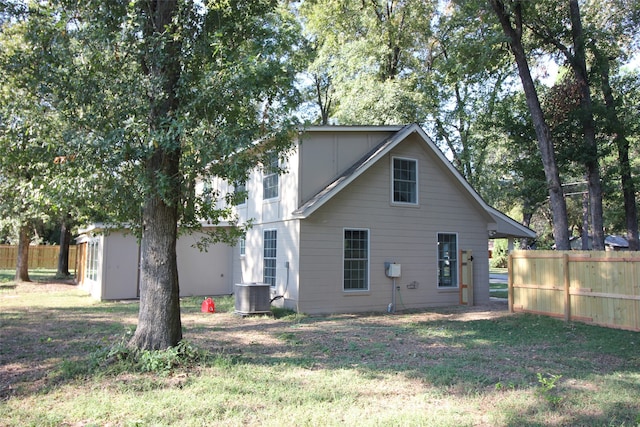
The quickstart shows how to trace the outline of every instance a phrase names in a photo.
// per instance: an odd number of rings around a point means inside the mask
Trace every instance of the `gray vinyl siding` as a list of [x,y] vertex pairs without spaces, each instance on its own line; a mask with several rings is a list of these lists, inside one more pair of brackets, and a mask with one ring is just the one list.
[[203,238],[201,232],[187,235],[180,236],[177,242],[177,255],[180,289],[180,296],[211,296],[229,294],[233,292],[232,273],[232,250],[226,243],[218,243],[210,245],[206,251],[201,251],[195,246],[199,240]]
[[[200,250],[194,246],[203,236],[198,232],[191,234],[186,234],[179,237],[176,243],[176,247],[180,290],[180,296],[212,296],[232,293],[232,263],[231,248],[223,243],[211,244],[206,252]],[[100,247],[103,260],[102,267],[99,272],[99,282],[88,282],[84,288],[91,292],[93,297],[104,300],[131,299],[138,297],[139,247],[136,237],[126,232],[115,230],[106,235],[99,236],[101,243]]]
[[300,176],[299,181],[301,202],[305,202],[332,181],[337,176],[350,167],[366,153],[390,136],[393,132],[350,132],[314,132],[305,134],[300,144],[299,155]]
[[[300,253],[300,311],[308,313],[352,312],[361,311],[384,311],[392,299],[392,280],[386,277],[384,269],[385,260],[402,264],[402,276],[395,282],[400,288],[396,305],[397,309],[450,305],[459,303],[459,289],[437,289],[437,232],[458,233],[458,249],[473,250],[474,261],[475,303],[482,303],[488,300],[487,214],[456,182],[450,174],[432,155],[413,139],[409,138],[380,160],[308,218],[301,222]],[[344,292],[342,257],[344,228],[369,228],[370,266],[369,292]],[[419,203],[417,207],[391,205],[391,156],[399,156],[417,159],[419,164]],[[409,289],[407,285],[416,282],[417,289]]]

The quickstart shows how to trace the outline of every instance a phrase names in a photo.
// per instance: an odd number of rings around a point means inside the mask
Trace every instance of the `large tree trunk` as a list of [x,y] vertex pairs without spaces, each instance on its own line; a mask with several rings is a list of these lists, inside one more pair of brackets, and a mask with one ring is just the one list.
[[67,218],[63,219],[61,225],[60,238],[60,242],[57,271],[56,277],[62,278],[66,278],[70,276],[69,269],[69,250],[71,238],[71,233],[68,227],[68,223]]
[[604,250],[603,208],[602,203],[602,193],[599,166],[599,158],[591,98],[590,87],[587,74],[584,36],[582,28],[579,6],[577,0],[569,0],[570,7],[571,27],[574,49],[573,60],[570,61],[573,70],[578,82],[581,93],[580,106],[582,112],[581,117],[586,158],[585,163],[589,194],[589,200],[593,246],[593,250]]
[[328,125],[329,116],[331,109],[332,98],[331,93],[331,84],[328,76],[326,84],[327,85],[323,85],[322,76],[318,75],[314,76],[315,81],[317,102],[320,110],[321,116],[321,125]]
[[553,233],[557,250],[570,250],[567,210],[555,157],[555,153],[550,131],[543,113],[522,43],[522,13],[520,1],[515,2],[514,20],[515,28],[512,24],[511,14],[506,10],[503,0],[490,0],[491,5],[503,29],[516,62],[523,87],[527,103],[532,119],[544,168],[550,200],[550,205],[553,217]]
[[592,249],[589,244],[589,216],[590,211],[589,207],[590,201],[589,193],[587,192],[583,194],[582,203],[582,216],[581,239],[581,249],[586,251]]
[[29,257],[29,249],[31,238],[31,228],[28,224],[24,224],[20,227],[19,234],[19,239],[17,259],[15,281],[20,282],[30,282],[29,271],[28,273]]
[[[528,206],[525,206],[523,210],[523,219],[522,224],[527,227],[529,227],[534,213]],[[529,249],[531,245],[530,244],[530,240],[527,238],[522,238],[520,241],[520,249],[525,250]]]
[[140,309],[137,329],[129,344],[138,349],[164,349],[177,345],[182,338],[176,248],[178,215],[181,187],[179,168],[181,155],[180,138],[172,127],[178,104],[176,95],[180,74],[180,54],[179,37],[173,34],[173,20],[178,10],[176,0],[148,0],[139,2],[141,8],[139,12],[144,19],[143,36],[145,43],[149,44],[141,60],[143,69],[156,87],[150,92],[149,131],[153,147],[145,165],[146,171],[147,187],[143,210],[143,231],[141,243],[140,286]]
[[625,219],[629,249],[635,251],[640,250],[639,234],[638,227],[638,217],[635,192],[635,186],[631,171],[629,155],[630,144],[626,136],[625,129],[618,116],[616,104],[610,82],[609,73],[609,59],[597,51],[596,56],[598,63],[601,80],[601,86],[606,106],[607,130],[609,134],[613,135],[618,151],[618,159],[620,167],[621,183],[623,193],[625,214]]
[[[143,211],[143,223],[144,228],[141,243],[140,292],[140,305],[137,329],[130,343],[134,348],[145,349],[165,349],[176,345],[182,338],[179,297],[179,287],[176,251],[177,229],[177,205],[170,206],[158,196],[148,196],[145,201]],[[156,154],[150,163],[161,161],[161,154]]]

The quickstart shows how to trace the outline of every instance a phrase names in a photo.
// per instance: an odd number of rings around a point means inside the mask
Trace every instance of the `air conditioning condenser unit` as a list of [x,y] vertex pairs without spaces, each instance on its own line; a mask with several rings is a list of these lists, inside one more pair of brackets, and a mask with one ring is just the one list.
[[235,285],[235,310],[236,314],[245,315],[271,313],[270,306],[270,285],[263,283],[241,283]]

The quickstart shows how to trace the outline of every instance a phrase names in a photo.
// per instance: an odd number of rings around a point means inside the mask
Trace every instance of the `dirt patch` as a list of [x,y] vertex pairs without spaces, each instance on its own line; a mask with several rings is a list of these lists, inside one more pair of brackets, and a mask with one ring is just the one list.
[[77,288],[75,280],[71,279],[69,280],[36,281],[28,282],[16,282],[0,283],[0,290],[13,290],[17,293],[51,292],[60,292]]
[[[429,334],[427,325],[433,322],[455,322],[463,324],[474,321],[490,321],[509,315],[506,302],[493,300],[486,305],[471,307],[452,307],[406,313],[389,314],[384,313],[350,314],[305,317],[298,321],[284,321],[264,316],[240,317],[231,313],[218,313],[212,314],[192,313],[183,315],[183,323],[186,330],[185,339],[211,351],[237,355],[257,363],[276,363],[297,360],[311,369],[350,367],[360,367],[385,371],[419,370],[427,366],[439,363],[440,359],[455,357],[466,349],[461,344],[452,342],[445,330]],[[491,349],[487,348],[487,359],[491,358]]]
[[245,344],[259,341],[259,337],[289,330],[300,330],[313,327],[344,328],[351,329],[354,324],[386,326],[390,327],[425,322],[445,320],[465,322],[471,321],[496,319],[505,316],[512,315],[508,311],[506,300],[494,300],[484,305],[468,307],[464,306],[457,306],[420,311],[400,312],[395,314],[377,313],[326,315],[315,315],[302,322],[297,322],[293,324],[262,315],[242,317],[231,313],[216,313],[212,314],[192,313],[183,314],[182,318],[184,325],[205,325],[215,326],[226,334],[238,330],[238,335],[234,341]]
[[[296,364],[309,369],[359,368],[371,373],[392,373],[402,372],[423,377],[433,375],[432,381],[463,376],[460,371],[468,371],[469,381],[491,384],[501,381],[522,382],[523,375],[535,376],[535,372],[565,369],[561,358],[548,357],[553,346],[545,342],[530,343],[519,338],[520,331],[529,325],[509,325],[509,319],[518,319],[520,315],[509,313],[506,301],[493,299],[487,304],[471,307],[457,306],[391,314],[383,313],[345,314],[322,316],[292,316],[282,319],[262,315],[242,317],[232,313],[201,313],[196,300],[186,300],[181,308],[185,340],[214,354],[241,358],[245,362],[269,365]],[[40,388],[54,377],[51,373],[67,361],[89,360],[96,348],[112,346],[135,328],[137,305],[112,303],[73,307],[62,304],[46,306],[46,302],[37,306],[8,304],[0,317],[0,340],[4,346],[0,354],[0,395],[6,396],[32,389],[31,382]],[[59,296],[75,294],[73,283],[19,283],[14,291],[7,291],[2,297],[46,291],[52,301]],[[594,354],[592,362],[598,371],[602,365]],[[457,365],[456,361],[473,359],[472,363]],[[608,359],[614,367],[622,361]],[[576,344],[582,338],[574,337]]]
[[[408,312],[348,314],[321,316],[290,315],[283,318],[262,315],[243,317],[227,312],[201,313],[199,299],[186,297],[182,304],[182,319],[185,339],[199,349],[209,350],[212,358],[196,366],[178,369],[168,374],[103,371],[104,359],[96,356],[127,337],[136,326],[138,305],[133,303],[94,303],[72,283],[50,283],[17,284],[14,289],[0,289],[0,400],[34,401],[50,391],[66,388],[70,397],[99,388],[137,394],[154,390],[187,388],[200,378],[232,372],[281,372],[301,378],[292,393],[314,380],[348,373],[345,378],[363,379],[367,386],[357,391],[357,396],[376,406],[408,404],[455,414],[461,402],[472,402],[461,412],[480,421],[473,425],[496,425],[497,405],[511,399],[510,408],[515,408],[524,418],[545,416],[546,401],[535,393],[540,389],[538,374],[561,376],[553,395],[563,397],[562,416],[582,409],[595,393],[607,393],[610,382],[637,401],[637,376],[640,366],[634,347],[636,335],[565,324],[545,317],[508,312],[506,300],[492,300],[487,304],[473,307],[457,306]],[[617,407],[624,420],[632,420],[638,413],[634,405],[623,402]],[[574,422],[556,421],[538,423],[548,425],[582,425],[581,418]],[[222,300],[219,306],[228,307],[231,300]],[[602,411],[602,407],[594,406],[592,411]],[[67,425],[84,425],[82,421]]]

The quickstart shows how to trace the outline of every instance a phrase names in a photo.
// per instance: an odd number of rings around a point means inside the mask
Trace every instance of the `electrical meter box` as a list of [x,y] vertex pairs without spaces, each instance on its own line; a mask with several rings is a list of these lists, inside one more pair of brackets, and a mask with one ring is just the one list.
[[387,272],[387,276],[391,278],[397,278],[401,276],[401,264],[392,263],[388,265]]

